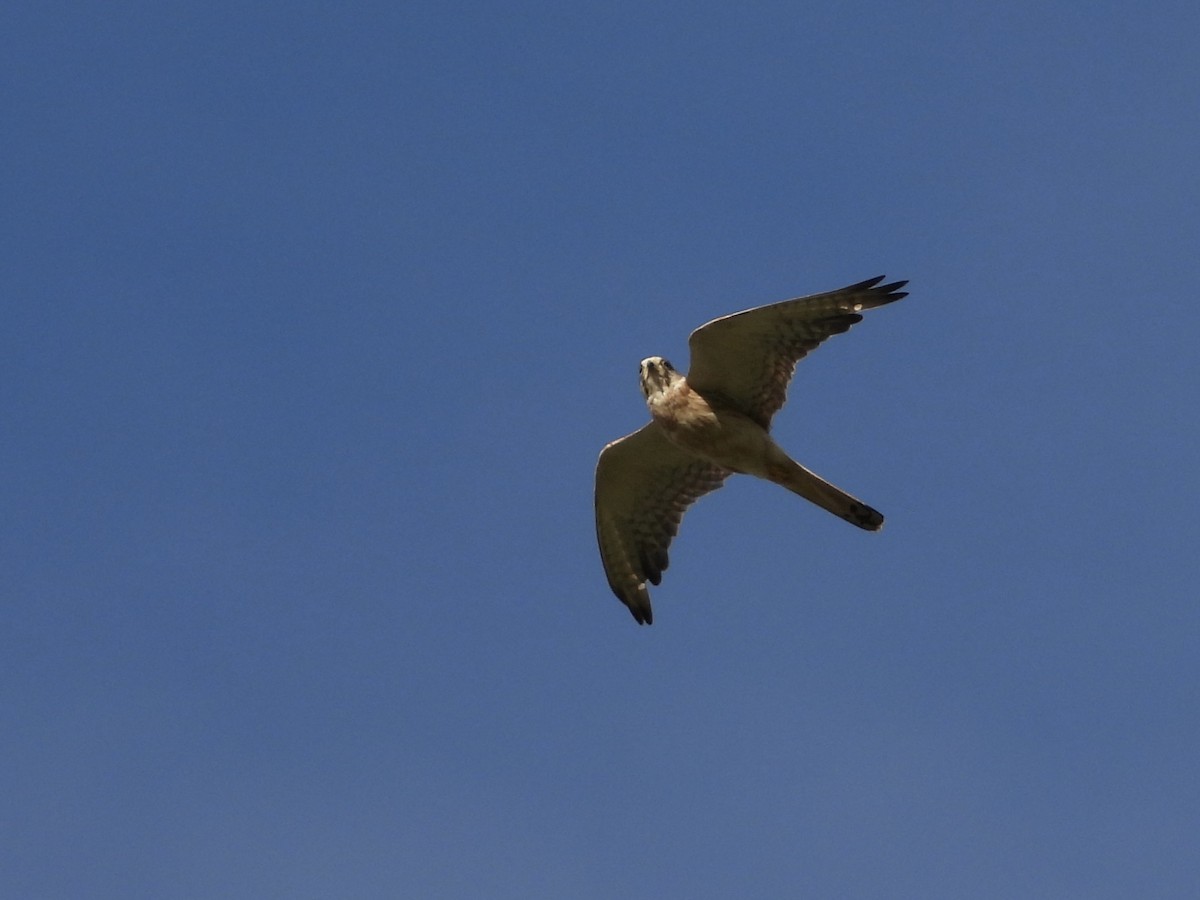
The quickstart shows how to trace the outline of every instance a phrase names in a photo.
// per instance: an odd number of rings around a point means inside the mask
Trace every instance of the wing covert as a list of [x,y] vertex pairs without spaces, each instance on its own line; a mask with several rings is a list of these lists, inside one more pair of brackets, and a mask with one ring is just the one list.
[[689,338],[691,360],[687,383],[703,395],[720,397],[754,418],[763,428],[769,428],[772,416],[783,406],[796,363],[830,336],[844,332],[862,319],[860,311],[885,305],[908,295],[902,290],[907,280],[880,285],[884,275],[843,288],[746,310],[712,320],[696,329]]
[[601,557],[610,587],[641,625],[652,623],[652,610],[646,582],[657,585],[669,563],[668,549],[687,507],[701,496],[720,487],[729,472],[689,454],[672,444],[657,424],[652,421],[639,430],[607,445],[600,455],[596,469],[595,496],[596,527]]

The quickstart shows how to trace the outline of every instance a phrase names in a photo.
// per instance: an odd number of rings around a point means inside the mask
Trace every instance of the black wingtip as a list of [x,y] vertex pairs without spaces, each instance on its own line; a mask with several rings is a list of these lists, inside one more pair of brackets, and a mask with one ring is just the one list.
[[877,293],[885,295],[888,303],[908,296],[908,292],[900,290],[908,284],[908,280],[906,279],[883,285],[875,289]]
[[908,292],[900,290],[908,284],[908,280],[900,280],[886,284],[880,284],[886,276],[881,275],[855,284],[843,289],[847,293],[867,293],[871,294],[870,307],[881,306],[901,299],[908,296]]

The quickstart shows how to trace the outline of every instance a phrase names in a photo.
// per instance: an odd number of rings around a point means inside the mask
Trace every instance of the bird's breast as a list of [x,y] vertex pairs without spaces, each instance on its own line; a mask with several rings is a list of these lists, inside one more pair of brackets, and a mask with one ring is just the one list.
[[652,396],[648,404],[653,417],[673,443],[722,467],[738,472],[756,472],[770,440],[766,432],[749,418],[737,412],[714,407],[702,396],[684,383]]
[[667,388],[651,396],[647,404],[653,417],[669,433],[692,431],[715,427],[718,421],[717,414],[703,397],[692,389],[685,382]]

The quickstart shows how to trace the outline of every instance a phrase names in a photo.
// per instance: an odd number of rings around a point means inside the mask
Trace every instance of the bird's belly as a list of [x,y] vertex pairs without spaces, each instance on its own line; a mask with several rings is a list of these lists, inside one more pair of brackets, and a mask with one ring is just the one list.
[[652,412],[669,439],[678,446],[723,468],[739,473],[761,475],[765,471],[771,439],[765,430],[751,419],[739,413],[713,410],[698,394],[692,393],[685,404]]

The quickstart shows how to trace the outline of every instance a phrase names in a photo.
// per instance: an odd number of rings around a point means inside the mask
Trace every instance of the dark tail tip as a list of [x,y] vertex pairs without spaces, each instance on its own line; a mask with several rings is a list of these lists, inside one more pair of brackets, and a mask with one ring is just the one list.
[[884,516],[876,510],[864,504],[858,504],[844,516],[845,520],[865,530],[872,531],[878,531],[883,527]]

